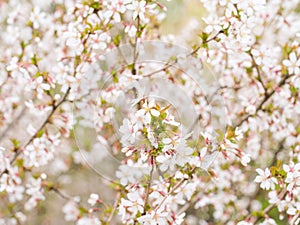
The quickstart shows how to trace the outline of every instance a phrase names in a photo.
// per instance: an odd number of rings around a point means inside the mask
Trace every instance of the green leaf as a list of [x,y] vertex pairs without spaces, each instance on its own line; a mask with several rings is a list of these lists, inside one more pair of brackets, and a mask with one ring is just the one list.
[[293,95],[297,95],[299,91],[298,88],[294,87],[295,86],[290,86],[290,90],[292,94]]
[[31,57],[31,62],[32,64],[37,66],[38,61],[42,60],[41,59],[40,57],[39,59],[35,53],[33,57]]
[[217,140],[220,142],[224,139],[224,133],[219,129],[216,130],[216,131],[218,134]]
[[247,66],[246,71],[248,74],[252,74],[253,68],[252,67],[248,67]]
[[98,11],[99,10],[102,8],[102,4],[101,6],[100,2],[94,2],[92,3],[91,3],[90,7]]
[[236,134],[235,136],[235,131],[233,127],[228,126],[227,129],[226,134],[226,138],[229,139],[235,138]]
[[80,215],[83,215],[89,211],[83,207],[80,207],[78,208],[80,212]]
[[163,120],[164,119],[167,117],[167,113],[165,112],[164,112],[160,114],[160,116]]
[[113,81],[114,83],[118,83],[119,81],[118,77],[117,76],[117,70],[115,69],[113,69],[111,75],[112,73]]
[[207,38],[208,40],[209,35],[207,33],[203,32],[199,35],[203,42],[206,42]]
[[13,143],[15,149],[21,148],[20,147],[20,141],[18,141],[18,140],[13,138],[14,139],[11,139],[12,144]]
[[44,132],[43,130],[39,130],[36,135],[37,138],[39,138],[43,136]]
[[18,167],[22,167],[24,163],[24,160],[23,159],[20,159],[16,160],[16,166]]
[[114,45],[118,47],[120,45],[121,39],[121,35],[116,35],[113,40]]
[[24,50],[26,47],[27,46],[25,42],[24,41],[20,41],[22,42],[19,44],[21,44],[21,48]]
[[261,211],[254,211],[252,214],[253,216],[258,217],[264,217],[264,213]]

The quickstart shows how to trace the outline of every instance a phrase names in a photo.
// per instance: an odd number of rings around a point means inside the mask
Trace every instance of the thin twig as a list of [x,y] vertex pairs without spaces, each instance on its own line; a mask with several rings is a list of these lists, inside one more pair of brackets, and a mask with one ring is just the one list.
[[138,40],[140,33],[140,18],[141,17],[137,16],[137,31],[135,37],[133,49],[133,61],[132,74],[135,75],[136,73],[135,65],[138,58],[138,54],[137,49]]
[[191,200],[177,211],[178,216],[179,215],[183,213],[191,207],[193,203],[194,204],[196,202],[203,193],[202,192],[198,192],[198,194]]
[[[279,153],[283,150],[284,150],[283,145],[283,144],[285,140],[284,138],[279,144],[278,148],[276,150],[272,150],[276,152],[274,153],[271,163],[266,167],[270,167],[275,165],[277,161],[277,157]],[[249,212],[250,210],[251,204],[252,200],[251,202],[252,199],[256,199],[259,195],[261,190],[259,186],[257,184],[255,192],[251,195],[250,200],[248,204],[246,208]]]
[[[172,60],[170,61],[172,62],[167,62],[163,68],[162,66],[162,68],[149,73],[145,75],[142,76],[144,77],[148,77],[153,76],[153,75],[166,70],[171,67],[175,65],[178,61],[178,59],[176,58]],[[204,41],[203,42],[202,44],[186,55],[186,57],[192,56],[196,54],[203,46],[203,45],[208,43],[214,40],[218,37],[218,35],[222,33],[222,31],[219,31],[217,34],[210,38]]]
[[63,193],[56,187],[52,187],[48,190],[55,192],[57,194],[62,198],[66,200],[70,200],[71,198],[71,197]]
[[[46,119],[40,127],[30,139],[26,142],[24,146],[16,150],[14,156],[10,162],[10,164],[13,164],[20,154],[21,154],[22,150],[26,148],[38,135],[50,121],[50,120],[52,116],[61,105],[61,104],[65,102],[70,92],[71,88],[70,85],[62,98],[57,104],[53,103],[51,112],[50,113],[47,117]],[[82,44],[85,46],[91,34],[92,33],[88,33],[86,37],[83,41]],[[74,71],[73,75],[75,78],[76,74],[76,68],[78,67],[79,63],[75,63],[77,64],[74,67]],[[4,173],[7,173],[7,169],[0,174],[0,176],[1,178]]]
[[[256,224],[257,223],[274,208],[275,208],[277,204],[276,202],[272,204],[265,208],[262,213],[263,216],[259,216],[254,220],[253,224]],[[279,200],[283,199],[287,193],[288,192],[287,190],[283,190],[279,196],[278,197]]]
[[117,208],[121,197],[121,193],[119,191],[116,196],[114,204],[112,210],[108,219],[106,222],[109,224],[113,218],[115,212]]
[[117,46],[117,50],[125,64],[128,65],[128,63],[122,51],[121,52],[120,46]]
[[149,178],[147,184],[147,188],[145,194],[144,205],[143,209],[144,207],[144,211],[143,214],[146,214],[146,209],[148,202],[150,191],[152,180],[153,179],[154,165],[151,165],[151,170],[149,176]]
[[0,142],[3,139],[12,128],[15,124],[19,122],[19,121],[25,113],[27,109],[26,107],[23,107],[21,111],[17,117],[9,124],[7,126],[0,136]]
[[[21,153],[23,149],[24,149],[37,137],[41,130],[43,130],[46,125],[47,125],[50,120],[52,116],[63,102],[65,102],[66,99],[71,89],[70,87],[69,87],[61,100],[55,106],[54,104],[50,113],[47,117],[46,119],[40,127],[30,139],[26,142],[24,146],[20,148],[16,151],[14,156],[10,162],[10,164],[13,164],[18,157]],[[3,171],[0,175],[0,177],[5,173],[8,171]]]
[[[155,210],[157,211],[160,208],[170,195],[174,194],[177,189],[188,179],[186,178],[182,178],[167,194],[164,198],[156,208]],[[192,175],[193,174],[196,168],[195,166],[191,171]]]
[[264,97],[257,107],[254,114],[250,114],[248,115],[244,118],[238,123],[233,127],[238,127],[240,126],[246,121],[250,118],[257,114],[257,112],[261,110],[263,106],[273,95],[278,87],[282,87],[286,82],[292,75],[286,74],[288,75],[285,75],[275,88],[269,93],[266,93]]
[[257,72],[257,78],[258,80],[261,84],[263,88],[265,93],[267,93],[267,89],[262,79],[260,69],[257,63],[256,62],[254,57],[252,53],[250,52],[249,54],[252,60],[253,65]]

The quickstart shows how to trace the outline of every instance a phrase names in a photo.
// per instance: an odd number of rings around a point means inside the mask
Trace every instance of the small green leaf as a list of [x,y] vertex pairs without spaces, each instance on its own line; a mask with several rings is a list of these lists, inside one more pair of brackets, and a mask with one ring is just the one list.
[[118,47],[120,45],[121,39],[121,35],[116,35],[113,40],[114,45]]
[[224,139],[224,133],[219,129],[216,130],[216,131],[218,134],[217,140],[220,142]]
[[111,73],[112,77],[113,77],[113,81],[114,83],[118,83],[119,81],[118,77],[117,76],[117,70],[115,69],[113,69]]
[[293,95],[297,95],[299,91],[299,89],[293,86],[290,86],[290,90],[292,94]]
[[227,127],[226,136],[227,139],[235,138],[235,133],[234,128],[233,128],[229,126]]
[[43,130],[39,130],[36,135],[37,138],[39,138],[43,136],[44,132]]
[[207,38],[208,40],[209,35],[207,33],[203,32],[199,35],[203,42],[206,42]]
[[20,159],[16,160],[16,166],[18,167],[22,167],[24,163],[24,160],[23,159]]
[[91,3],[90,7],[98,11],[99,10],[102,8],[102,4],[101,6],[100,2],[94,2],[92,3]]
[[12,144],[13,143],[15,149],[21,148],[20,147],[20,141],[18,141],[18,140],[13,138],[14,139],[11,139]]
[[163,120],[164,119],[167,117],[167,113],[165,112],[164,112],[160,114],[160,116]]
[[38,61],[42,60],[41,59],[40,57],[39,59],[35,53],[32,58],[31,56],[31,62],[32,64],[37,66]]

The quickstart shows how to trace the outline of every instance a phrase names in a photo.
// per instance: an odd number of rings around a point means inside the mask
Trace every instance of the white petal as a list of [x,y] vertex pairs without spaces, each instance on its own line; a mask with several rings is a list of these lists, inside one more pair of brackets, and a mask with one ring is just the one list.
[[256,171],[259,175],[264,176],[265,176],[264,171],[262,169],[258,168],[257,167]]
[[297,60],[297,58],[295,52],[291,52],[293,53],[290,53],[289,57],[291,62],[296,62]]
[[289,172],[290,168],[288,165],[284,164],[283,167],[283,168],[285,172]]
[[290,61],[288,60],[283,60],[282,64],[283,62],[283,66],[284,64],[286,67],[290,67],[292,65]]
[[263,181],[261,180],[263,180],[261,176],[257,176],[254,181],[255,182],[259,183]]
[[271,175],[270,171],[267,167],[265,170],[265,176],[268,177]]
[[154,109],[151,109],[150,111],[153,116],[158,117],[160,114],[160,112]]

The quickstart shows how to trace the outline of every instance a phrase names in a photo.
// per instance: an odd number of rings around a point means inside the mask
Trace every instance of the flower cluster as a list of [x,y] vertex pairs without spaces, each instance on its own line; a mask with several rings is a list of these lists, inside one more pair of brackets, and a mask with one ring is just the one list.
[[36,224],[45,223],[62,224],[66,221],[77,225],[94,224],[201,224],[205,225],[218,224],[239,225],[300,224],[300,39],[300,26],[299,1],[231,0],[166,1],[152,0],[58,0],[48,1],[26,0],[0,0],[0,52],[0,224]]

